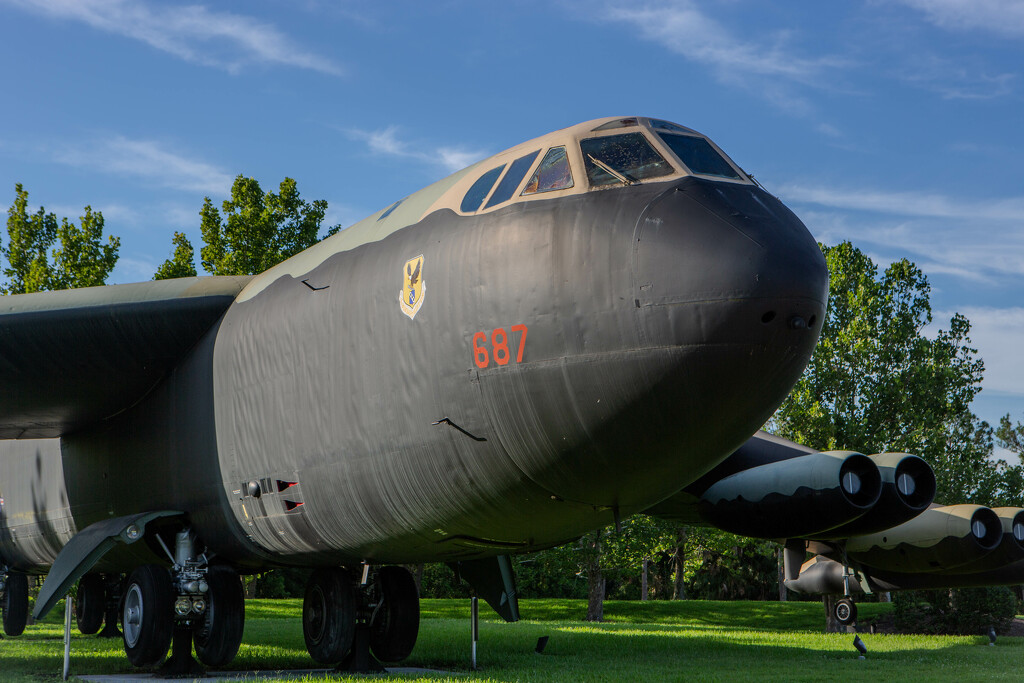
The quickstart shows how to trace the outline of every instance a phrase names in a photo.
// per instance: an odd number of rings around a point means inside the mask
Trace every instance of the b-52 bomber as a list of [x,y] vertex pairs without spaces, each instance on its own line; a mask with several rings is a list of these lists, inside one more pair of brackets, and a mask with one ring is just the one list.
[[[0,301],[0,539],[6,632],[21,633],[27,616],[27,575],[47,573],[33,612],[40,618],[77,582],[78,625],[86,633],[121,625],[127,657],[140,668],[183,656],[214,668],[231,662],[241,641],[245,609],[240,576],[277,567],[311,567],[302,610],[303,635],[313,661],[358,668],[371,658],[399,662],[414,648],[420,600],[406,563],[447,562],[508,621],[519,617],[510,556],[554,546],[641,511],[773,538],[789,538],[790,578],[805,588],[852,591],[869,566],[876,586],[904,585],[930,562],[878,564],[876,558],[922,547],[961,545],[992,546],[1009,565],[1024,527],[981,508],[928,510],[935,487],[929,467],[914,456],[817,453],[756,433],[785,397],[811,357],[825,313],[828,274],[820,249],[799,219],[702,134],[665,120],[622,116],[586,122],[515,146],[417,192],[257,276],[195,278],[3,297]],[[959,566],[988,567],[980,550]],[[799,571],[809,547],[822,559]],[[927,514],[947,522],[912,526]]]

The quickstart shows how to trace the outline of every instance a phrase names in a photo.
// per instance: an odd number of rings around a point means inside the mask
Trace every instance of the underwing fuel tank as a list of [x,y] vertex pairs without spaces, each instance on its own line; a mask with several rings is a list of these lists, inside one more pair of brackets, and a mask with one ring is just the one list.
[[976,505],[963,504],[947,506],[934,506],[904,524],[874,534],[852,537],[846,542],[846,551],[850,560],[870,568],[896,572],[935,572],[956,569],[978,561],[992,553],[1004,539],[1003,523],[992,509]]

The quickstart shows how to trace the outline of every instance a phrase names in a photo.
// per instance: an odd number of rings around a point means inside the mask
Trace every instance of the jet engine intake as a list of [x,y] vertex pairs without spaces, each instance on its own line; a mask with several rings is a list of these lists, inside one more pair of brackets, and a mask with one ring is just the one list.
[[882,480],[881,495],[878,501],[868,512],[849,523],[831,530],[822,539],[837,539],[883,531],[908,521],[927,509],[933,501],[936,490],[936,481],[931,466],[919,456],[902,453],[882,453],[868,456],[878,467]]
[[939,572],[971,564],[989,555],[999,546],[1003,539],[1003,523],[997,513],[987,507],[965,504],[948,506],[933,506],[907,522],[878,533],[852,537],[846,542],[846,553],[851,560],[869,567],[894,572]]
[[745,536],[765,538],[819,537],[830,529],[848,523],[869,511],[880,499],[882,484],[878,467],[866,455],[850,452],[824,452],[805,455],[746,469],[717,481],[700,496],[697,511],[703,520],[722,529]]

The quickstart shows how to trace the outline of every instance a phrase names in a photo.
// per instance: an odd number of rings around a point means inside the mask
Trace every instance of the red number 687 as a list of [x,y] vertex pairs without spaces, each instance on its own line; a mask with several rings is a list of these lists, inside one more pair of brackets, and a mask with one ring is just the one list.
[[[488,334],[482,331],[474,333],[472,340],[472,346],[475,365],[481,369],[488,367],[492,358],[495,363],[500,366],[507,365],[511,359],[511,351],[509,347],[509,336],[504,328],[496,328],[491,333],[489,338],[491,351],[488,351]],[[525,324],[517,324],[510,328],[512,333],[522,332],[518,342],[518,347],[515,359],[515,363],[522,363],[528,329]]]

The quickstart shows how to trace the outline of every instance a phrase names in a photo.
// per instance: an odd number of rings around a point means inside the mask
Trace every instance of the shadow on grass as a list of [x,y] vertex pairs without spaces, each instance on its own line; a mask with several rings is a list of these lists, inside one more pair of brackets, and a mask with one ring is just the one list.
[[[892,680],[1016,680],[1024,639],[1000,638],[997,648],[986,647],[987,639],[979,637],[861,635],[869,648],[868,660],[858,661],[849,635],[825,635],[793,627],[770,630],[765,626],[821,617],[819,604],[717,603],[670,604],[608,603],[610,622],[599,624],[550,617],[580,609],[568,601],[524,601],[524,614],[547,617],[508,625],[494,618],[481,624],[479,647],[480,672],[469,672],[470,638],[467,601],[425,601],[418,646],[402,665],[465,673],[468,679],[541,681],[546,680],[631,681],[641,677],[658,680],[727,680],[753,678],[759,680],[816,681],[835,676]],[[254,601],[248,606],[244,641],[231,670],[282,670],[314,668],[302,639],[299,601]],[[48,623],[31,626],[23,637],[0,640],[0,679],[20,683],[59,679],[62,657],[62,624]],[[72,647],[72,672],[76,675],[131,672],[119,641],[75,634]],[[533,653],[538,637],[551,636],[543,655]],[[438,617],[444,613],[455,613],[455,617]]]

